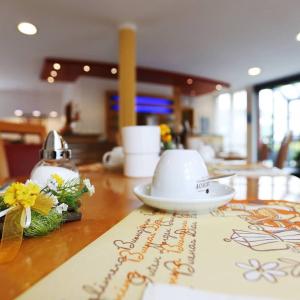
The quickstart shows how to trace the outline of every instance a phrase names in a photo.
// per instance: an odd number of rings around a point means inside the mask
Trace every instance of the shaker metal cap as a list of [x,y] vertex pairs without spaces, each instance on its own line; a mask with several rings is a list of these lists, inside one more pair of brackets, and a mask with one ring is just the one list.
[[62,137],[55,130],[51,130],[53,131],[50,131],[43,145],[43,147],[40,151],[40,155],[41,159],[57,160],[62,159],[70,159],[71,157],[71,151],[68,147],[68,145]]

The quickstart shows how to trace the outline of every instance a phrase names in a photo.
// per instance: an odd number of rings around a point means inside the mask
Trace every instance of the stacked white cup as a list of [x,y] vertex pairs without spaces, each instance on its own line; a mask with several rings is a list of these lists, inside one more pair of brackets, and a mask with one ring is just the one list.
[[124,174],[129,177],[152,177],[157,164],[159,160],[160,144],[160,130],[159,126],[128,126],[122,128],[122,139],[125,156],[124,170]]

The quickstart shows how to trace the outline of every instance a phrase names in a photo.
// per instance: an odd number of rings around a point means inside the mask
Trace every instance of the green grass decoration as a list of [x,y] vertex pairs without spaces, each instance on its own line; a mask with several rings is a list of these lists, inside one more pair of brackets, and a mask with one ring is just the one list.
[[24,236],[28,237],[41,236],[45,235],[58,228],[59,228],[63,220],[63,214],[60,214],[56,212],[52,209],[47,216],[42,215],[35,211],[32,211],[32,220],[29,228],[24,229]]

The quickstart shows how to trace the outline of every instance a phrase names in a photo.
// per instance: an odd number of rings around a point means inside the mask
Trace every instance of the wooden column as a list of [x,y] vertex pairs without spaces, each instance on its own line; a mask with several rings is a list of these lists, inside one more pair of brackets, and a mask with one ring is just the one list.
[[174,109],[175,115],[175,130],[178,134],[181,130],[182,122],[182,115],[181,98],[181,91],[180,87],[176,86],[174,86],[173,91],[174,107],[176,108]]
[[119,129],[125,126],[136,125],[135,99],[136,95],[136,27],[132,24],[125,24],[120,27],[119,32],[119,100]]

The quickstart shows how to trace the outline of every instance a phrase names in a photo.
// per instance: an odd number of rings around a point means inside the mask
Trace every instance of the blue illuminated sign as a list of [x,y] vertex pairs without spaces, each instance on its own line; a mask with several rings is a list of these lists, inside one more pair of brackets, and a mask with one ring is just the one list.
[[[156,106],[151,106],[141,105],[137,105],[135,109],[136,112],[141,113],[145,113],[162,114],[169,114],[173,113],[173,109],[167,108],[168,107]],[[112,105],[111,108],[114,111],[119,111],[119,105]]]
[[[136,99],[136,104],[139,105],[172,105],[173,103],[173,101],[169,99],[152,97],[144,96],[137,96]],[[119,99],[119,96],[115,95],[111,96],[111,99],[117,101],[118,103]]]

